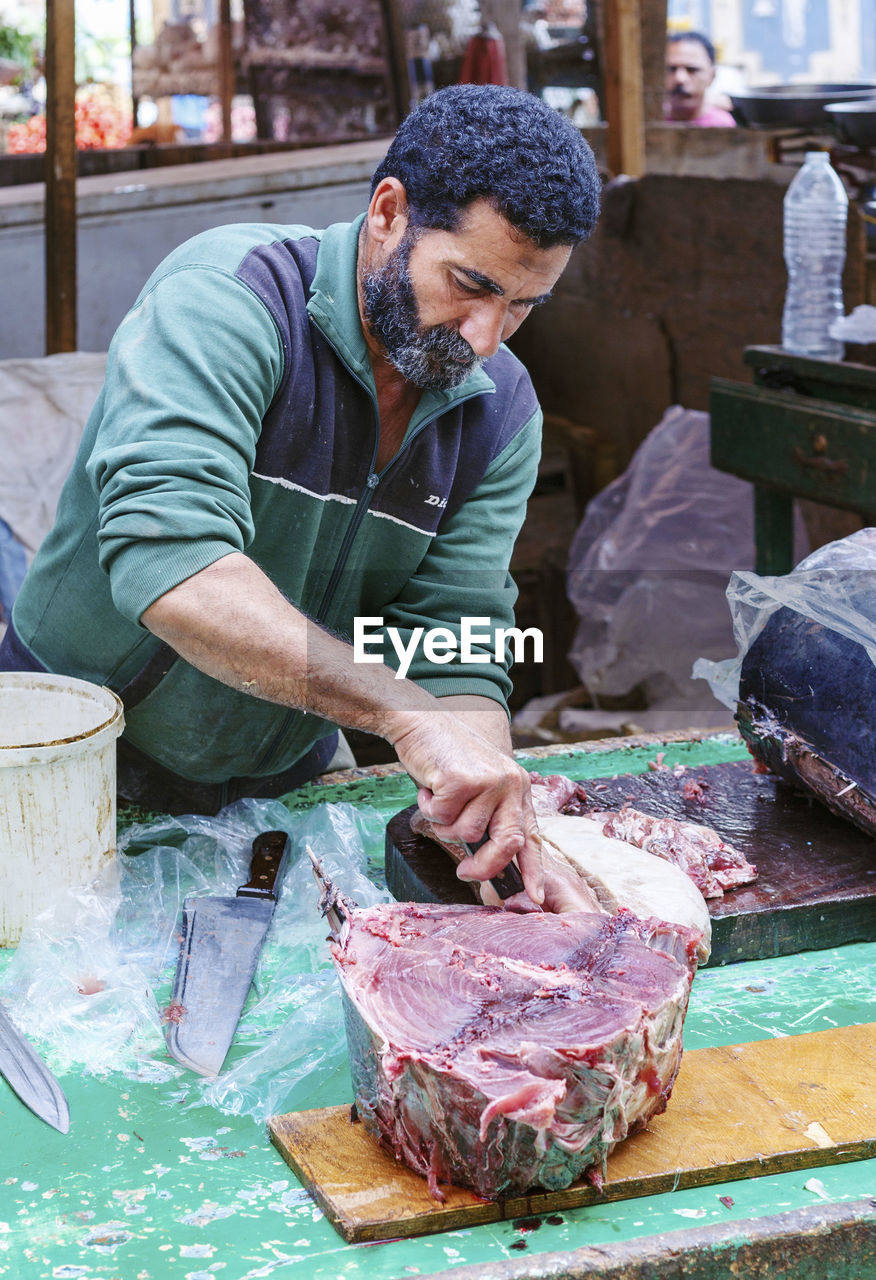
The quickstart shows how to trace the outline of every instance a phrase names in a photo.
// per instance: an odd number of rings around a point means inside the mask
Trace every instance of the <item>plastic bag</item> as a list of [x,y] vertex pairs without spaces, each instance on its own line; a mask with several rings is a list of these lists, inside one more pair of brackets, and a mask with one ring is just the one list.
[[739,698],[739,681],[743,660],[770,617],[781,608],[786,607],[860,645],[876,664],[876,528],[865,528],[847,537],[823,546],[804,559],[789,575],[769,577],[743,572],[733,573],[726,591],[738,653],[737,657],[718,662],[701,659],[694,664],[693,677],[707,681],[715,697],[735,711]]
[[[568,657],[597,704],[601,695],[624,695],[640,686],[647,706],[678,712],[688,725],[696,716],[701,725],[726,723],[726,715],[704,687],[691,681],[691,666],[698,657],[719,659],[732,645],[732,631],[724,597],[730,572],[754,566],[752,485],[711,467],[709,460],[709,415],[672,406],[638,449],[625,473],[592,500],[571,545],[567,581],[568,595],[581,619]],[[800,554],[805,554],[806,537],[799,517],[796,536]]]
[[29,556],[33,555],[52,525],[58,498],[72,466],[86,422],[103,384],[107,358],[105,353],[71,352],[36,358],[14,358],[0,361],[0,434],[4,449],[4,464],[0,472],[0,515]]
[[[174,1105],[213,1105],[226,1112],[251,1115],[260,1122],[286,1106],[294,1093],[295,1106],[316,1105],[327,1076],[348,1070],[341,1004],[306,847],[312,848],[333,881],[362,906],[392,899],[381,880],[385,820],[375,811],[346,804],[322,805],[296,817],[280,802],[245,799],[230,806],[215,817],[188,816],[133,826],[123,835],[116,860],[94,884],[66,892],[27,928],[3,978],[3,997],[21,1031],[35,1039],[55,1071],[120,1072],[141,1079],[178,1079],[182,1091],[173,1096]],[[182,907],[186,896],[230,895],[247,879],[252,839],[269,828],[289,831],[292,844],[272,922],[225,1068],[216,1080],[205,1080],[180,1067],[165,1052],[162,1010],[169,1002],[178,953]]]
[[27,566],[52,525],[59,495],[72,466],[86,420],[98,396],[105,375],[106,355],[101,353],[71,352],[36,358],[14,358],[0,361],[0,438],[3,442],[3,466],[0,470],[0,621],[8,620]]

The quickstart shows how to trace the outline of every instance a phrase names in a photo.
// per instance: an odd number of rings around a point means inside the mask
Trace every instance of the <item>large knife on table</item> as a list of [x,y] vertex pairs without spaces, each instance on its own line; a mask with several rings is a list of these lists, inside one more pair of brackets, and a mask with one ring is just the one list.
[[166,1039],[168,1051],[178,1062],[205,1076],[218,1076],[234,1036],[276,904],[275,888],[282,871],[290,843],[286,831],[270,831],[259,834],[253,841],[249,881],[237,889],[236,897],[191,897],[184,902],[180,951],[170,1005],[166,1013],[168,1024]]
[[29,1043],[18,1030],[0,1005],[0,1072],[23,1103],[37,1116],[65,1135],[69,1129],[69,1112],[67,1100],[57,1080]]

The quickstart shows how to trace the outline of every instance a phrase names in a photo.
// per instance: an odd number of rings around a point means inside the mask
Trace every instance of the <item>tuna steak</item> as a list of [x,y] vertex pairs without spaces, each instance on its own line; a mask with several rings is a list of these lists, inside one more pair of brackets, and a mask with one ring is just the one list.
[[470,1187],[487,1199],[540,1187],[562,1189],[586,1173],[598,1186],[611,1148],[666,1107],[682,1054],[682,1028],[696,962],[697,932],[652,919],[642,921],[624,909],[612,917],[584,912],[521,914],[492,907],[385,904],[361,910],[336,897],[340,927],[332,951],[342,983],[356,1106],[370,1134],[429,1182],[430,1191],[440,1200],[439,1181]]

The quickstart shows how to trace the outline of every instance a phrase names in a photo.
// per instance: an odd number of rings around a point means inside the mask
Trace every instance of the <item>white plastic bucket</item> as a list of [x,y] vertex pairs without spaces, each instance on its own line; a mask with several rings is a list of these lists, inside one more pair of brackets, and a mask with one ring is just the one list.
[[122,701],[111,691],[83,680],[50,674],[0,671],[0,946],[16,945],[25,926],[65,888],[89,884],[116,852],[116,740],[124,728]]

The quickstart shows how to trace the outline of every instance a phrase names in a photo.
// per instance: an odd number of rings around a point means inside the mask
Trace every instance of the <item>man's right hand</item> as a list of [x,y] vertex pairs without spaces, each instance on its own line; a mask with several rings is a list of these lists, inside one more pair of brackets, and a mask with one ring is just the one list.
[[442,700],[436,700],[428,712],[406,713],[404,729],[391,739],[402,764],[418,785],[418,806],[442,839],[461,840],[474,845],[488,832],[489,840],[470,858],[465,858],[456,871],[461,879],[485,881],[500,873],[515,856],[530,898],[540,904],[544,897],[540,841],[527,772],[508,754],[449,710],[442,709]]

